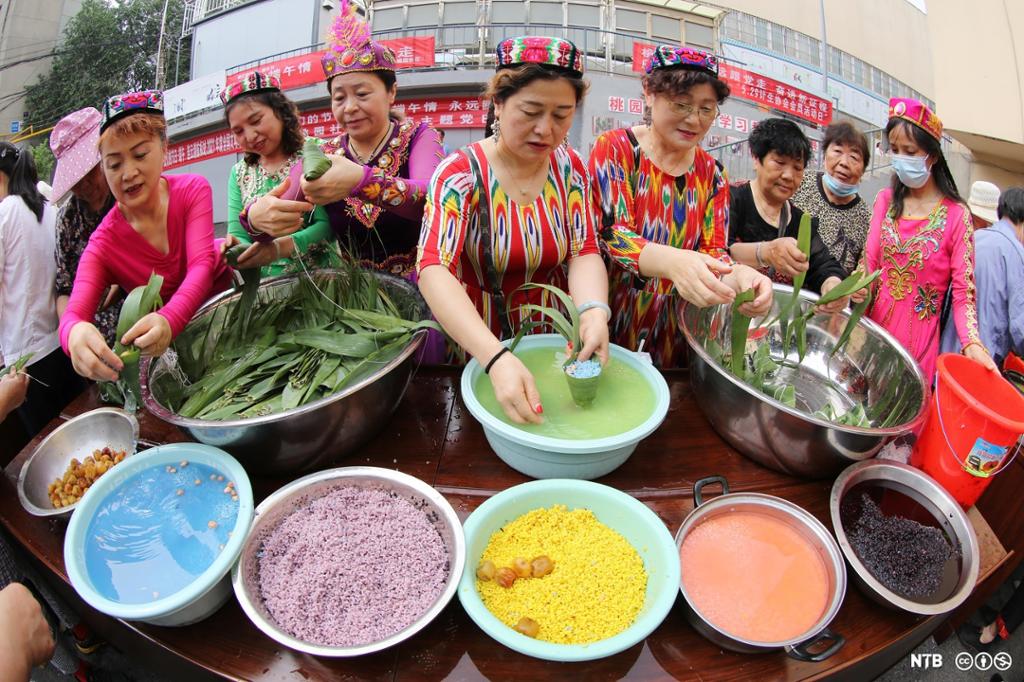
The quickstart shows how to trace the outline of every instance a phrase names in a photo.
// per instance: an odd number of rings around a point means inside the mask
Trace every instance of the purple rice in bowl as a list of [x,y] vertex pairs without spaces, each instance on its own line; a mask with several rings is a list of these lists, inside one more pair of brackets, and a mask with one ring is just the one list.
[[233,573],[233,586],[244,611],[260,630],[283,645],[311,654],[326,656],[354,656],[384,649],[409,637],[427,625],[451,599],[463,571],[465,556],[462,528],[453,509],[440,494],[419,479],[391,470],[366,467],[346,467],[312,474],[281,488],[258,506],[254,523]]

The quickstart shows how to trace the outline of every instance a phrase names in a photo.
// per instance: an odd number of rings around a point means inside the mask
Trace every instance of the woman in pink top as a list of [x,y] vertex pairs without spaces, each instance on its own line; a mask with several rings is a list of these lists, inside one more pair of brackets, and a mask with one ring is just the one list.
[[940,317],[947,291],[951,294],[952,321],[956,326],[963,354],[993,370],[995,366],[979,336],[975,299],[973,226],[970,212],[959,195],[941,150],[942,123],[921,101],[895,98],[890,100],[887,134],[895,173],[892,186],[881,191],[876,198],[864,255],[867,272],[882,269],[869,315],[905,346],[920,364],[930,384],[934,376],[939,346]]
[[92,319],[104,290],[114,283],[126,292],[146,283],[153,271],[164,278],[161,294],[164,305],[159,311],[144,316],[120,338],[122,343],[136,345],[145,355],[160,356],[210,294],[230,285],[229,273],[215,256],[211,189],[206,179],[196,175],[162,176],[166,146],[166,124],[162,111],[162,94],[158,91],[145,91],[113,97],[106,103],[100,141],[101,165],[117,203],[91,236],[79,264],[68,306],[60,320],[60,341],[78,373],[93,380],[115,381],[124,363],[111,351]]

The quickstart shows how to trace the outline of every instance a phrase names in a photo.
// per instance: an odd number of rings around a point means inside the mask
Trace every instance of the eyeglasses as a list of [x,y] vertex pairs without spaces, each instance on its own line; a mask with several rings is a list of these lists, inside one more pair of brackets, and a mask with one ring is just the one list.
[[714,120],[718,114],[718,107],[696,107],[690,104],[681,102],[670,101],[669,104],[672,112],[684,119],[696,113],[700,120],[705,122],[709,122]]

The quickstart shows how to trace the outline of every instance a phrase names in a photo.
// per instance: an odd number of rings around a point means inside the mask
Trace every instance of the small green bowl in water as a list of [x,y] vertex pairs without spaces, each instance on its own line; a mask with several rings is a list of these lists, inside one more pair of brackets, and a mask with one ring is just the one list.
[[[595,660],[619,653],[642,641],[662,623],[674,604],[680,585],[680,562],[673,536],[659,517],[644,504],[626,493],[604,485],[588,481],[553,479],[524,483],[507,489],[489,498],[470,514],[463,525],[466,545],[466,563],[458,589],[460,602],[472,620],[493,639],[518,652],[541,659],[565,662]],[[644,604],[633,623],[617,635],[590,644],[560,644],[531,638],[507,626],[486,608],[476,588],[476,569],[492,534],[529,511],[557,504],[565,505],[569,509],[589,509],[601,523],[622,535],[640,555],[648,577]]]
[[[462,398],[469,412],[479,421],[492,448],[503,461],[516,470],[534,478],[556,478],[593,479],[606,475],[620,466],[628,459],[640,441],[655,431],[667,415],[670,399],[667,383],[659,371],[639,355],[613,344],[609,348],[612,363],[621,363],[643,382],[650,393],[650,413],[637,420],[636,425],[613,435],[577,438],[559,437],[532,432],[530,428],[512,424],[492,412],[477,395],[477,383],[487,380],[479,363],[472,359],[463,370],[460,385]],[[517,348],[516,355],[526,355],[530,350],[550,349],[553,361],[558,351],[564,351],[565,341],[561,336],[553,334],[524,336]],[[613,368],[611,364],[600,373],[602,383],[597,400],[623,400],[614,384]],[[622,410],[635,406],[622,403]]]

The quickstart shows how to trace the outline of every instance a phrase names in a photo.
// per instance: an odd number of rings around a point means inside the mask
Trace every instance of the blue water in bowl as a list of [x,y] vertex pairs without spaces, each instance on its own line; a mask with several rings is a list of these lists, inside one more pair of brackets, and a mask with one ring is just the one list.
[[186,467],[160,465],[141,471],[126,480],[102,502],[88,527],[85,545],[85,568],[95,590],[109,600],[129,604],[146,603],[175,594],[209,568],[228,541],[229,534],[235,527],[239,506],[225,490],[229,480],[222,472],[204,464],[188,463]]

